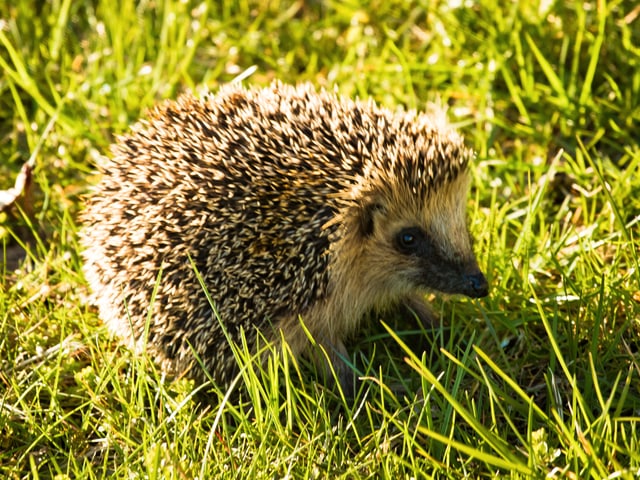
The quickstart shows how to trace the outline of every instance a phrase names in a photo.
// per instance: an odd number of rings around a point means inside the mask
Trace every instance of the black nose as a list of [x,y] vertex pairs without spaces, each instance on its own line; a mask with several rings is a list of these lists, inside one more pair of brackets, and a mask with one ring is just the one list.
[[465,280],[467,281],[468,289],[467,295],[473,298],[479,298],[484,297],[488,295],[488,283],[485,277],[482,273],[478,272],[479,273],[469,274],[465,275]]

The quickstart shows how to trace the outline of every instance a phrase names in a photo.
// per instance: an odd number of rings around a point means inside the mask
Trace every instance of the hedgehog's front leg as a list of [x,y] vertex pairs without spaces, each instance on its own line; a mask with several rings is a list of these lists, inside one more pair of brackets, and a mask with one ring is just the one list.
[[336,332],[327,332],[322,329],[312,328],[321,322],[314,321],[314,317],[310,315],[306,320],[298,318],[289,318],[281,320],[278,324],[278,337],[286,342],[295,360],[303,356],[307,357],[316,367],[318,374],[322,377],[326,385],[331,386],[339,383],[346,398],[353,398],[354,390],[353,372],[347,362],[349,358],[348,352],[341,338],[337,337]]
[[334,386],[337,380],[346,398],[350,399],[354,398],[355,390],[353,371],[349,364],[349,354],[342,340],[336,338],[334,339],[320,338],[314,348],[313,359],[317,368],[324,376],[326,385]]
[[400,303],[398,312],[402,318],[414,320],[420,332],[430,332],[432,336],[430,339],[424,337],[422,334],[405,337],[405,342],[412,351],[418,354],[432,348],[434,339],[439,338],[438,341],[447,344],[449,340],[449,330],[443,327],[442,319],[435,313],[431,305],[425,300],[424,295],[418,293],[407,297]]
[[[434,327],[438,325],[438,319],[431,306],[424,298],[423,294],[416,294],[406,297],[401,304],[401,308],[405,309],[407,314],[415,317],[420,323],[420,327]],[[401,311],[402,314],[406,313]]]

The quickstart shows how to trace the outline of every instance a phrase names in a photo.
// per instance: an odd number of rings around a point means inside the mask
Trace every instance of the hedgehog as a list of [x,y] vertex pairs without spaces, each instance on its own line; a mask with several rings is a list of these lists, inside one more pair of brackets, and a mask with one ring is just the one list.
[[280,347],[286,341],[295,359],[306,356],[333,373],[346,392],[352,391],[353,375],[345,342],[372,313],[405,307],[427,322],[431,311],[424,297],[432,291],[478,298],[488,295],[488,283],[477,262],[467,224],[466,202],[470,180],[468,165],[473,155],[458,132],[440,115],[382,108],[372,101],[352,100],[306,83],[295,86],[275,82],[266,88],[225,85],[216,92],[199,96],[189,93],[155,107],[112,146],[112,155],[98,162],[102,177],[89,196],[82,217],[83,270],[92,293],[90,299],[108,328],[133,349],[146,349],[165,369],[203,381],[208,378],[222,386],[229,385],[239,372],[232,344],[246,344],[255,349],[263,340]]

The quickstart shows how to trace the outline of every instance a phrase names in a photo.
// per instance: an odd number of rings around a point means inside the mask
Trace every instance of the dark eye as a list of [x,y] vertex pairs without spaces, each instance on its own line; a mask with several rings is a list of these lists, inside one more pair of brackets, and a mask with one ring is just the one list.
[[400,252],[407,254],[416,253],[425,237],[424,231],[417,227],[411,227],[400,230],[397,234],[395,239],[396,247]]
[[414,234],[409,232],[407,232],[400,235],[400,245],[404,248],[411,248],[416,242],[416,238]]

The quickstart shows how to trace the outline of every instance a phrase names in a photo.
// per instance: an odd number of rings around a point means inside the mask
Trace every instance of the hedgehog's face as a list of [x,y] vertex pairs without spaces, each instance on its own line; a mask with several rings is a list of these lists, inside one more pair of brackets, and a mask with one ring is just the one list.
[[[395,199],[378,198],[361,209],[361,233],[364,238],[363,262],[369,266],[371,277],[367,281],[386,284],[380,286],[401,295],[417,290],[430,290],[454,294],[462,294],[475,298],[486,296],[488,292],[487,282],[477,264],[466,222],[465,202],[468,180],[465,175],[431,195],[425,204],[417,205],[413,202],[402,203]],[[361,270],[366,277],[367,273],[366,267]]]

